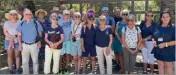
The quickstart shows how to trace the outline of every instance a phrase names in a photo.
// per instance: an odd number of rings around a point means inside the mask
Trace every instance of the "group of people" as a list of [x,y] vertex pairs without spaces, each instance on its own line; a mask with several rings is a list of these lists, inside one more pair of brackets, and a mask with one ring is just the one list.
[[[30,56],[31,56],[33,64],[33,73],[38,74],[39,65],[40,56],[44,56],[43,60],[44,66],[44,73],[49,75],[51,68],[51,62],[53,62],[52,69],[53,74],[57,74],[59,71],[63,70],[68,73],[68,68],[70,63],[73,55],[73,60],[75,69],[74,74],[86,74],[86,68],[88,57],[90,57],[92,69],[91,73],[94,74],[96,58],[98,59],[100,74],[112,74],[112,65],[113,53],[115,54],[116,62],[120,65],[120,69],[119,73],[124,74],[132,74],[134,71],[136,59],[138,52],[142,51],[143,60],[144,66],[143,74],[148,74],[147,69],[147,65],[150,64],[150,73],[153,74],[154,72],[154,68],[155,58],[157,61],[159,74],[173,74],[173,63],[175,60],[175,26],[171,24],[171,15],[167,12],[162,12],[159,19],[159,23],[154,22],[152,18],[154,13],[150,10],[145,13],[145,20],[138,26],[135,25],[135,16],[127,10],[120,10],[117,6],[113,10],[114,15],[110,17],[109,12],[110,12],[108,7],[102,7],[102,13],[96,20],[95,14],[97,13],[92,9],[87,10],[82,13],[73,11],[73,9],[69,10],[65,9],[61,11],[57,8],[53,8],[56,10],[51,12],[48,19],[44,18],[48,14],[45,10],[41,9],[35,12],[35,17],[29,9],[25,8],[22,16],[15,10],[8,11],[10,12],[4,15],[9,20],[4,23],[5,45],[5,49],[7,50],[8,58],[8,65],[10,74],[14,73],[13,64],[14,56],[16,63],[16,73],[20,75],[20,52],[22,59],[22,68],[23,74],[29,74],[29,70]],[[80,70],[81,61],[83,65],[82,72]],[[106,72],[105,71],[105,67],[104,60],[106,60]],[[62,63],[65,58],[65,64]],[[42,55],[40,54],[45,53]]]

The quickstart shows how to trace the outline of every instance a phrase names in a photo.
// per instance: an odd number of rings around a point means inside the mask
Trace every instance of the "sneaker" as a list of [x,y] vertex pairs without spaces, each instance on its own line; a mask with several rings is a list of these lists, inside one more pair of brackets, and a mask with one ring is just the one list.
[[9,69],[9,74],[14,74],[14,73],[12,69]]
[[92,71],[88,74],[96,74],[94,73],[96,72]]
[[64,73],[65,75],[69,75],[68,69],[64,69]]
[[16,69],[16,74],[21,74],[21,70],[20,69]]
[[143,72],[142,74],[149,74],[147,72]]

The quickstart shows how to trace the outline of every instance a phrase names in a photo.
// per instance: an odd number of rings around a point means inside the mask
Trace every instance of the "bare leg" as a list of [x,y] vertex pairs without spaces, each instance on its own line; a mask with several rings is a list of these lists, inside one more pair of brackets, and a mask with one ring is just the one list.
[[16,68],[19,69],[20,67],[20,51],[16,50],[15,52],[16,64]]
[[150,67],[151,73],[154,73],[154,64],[150,64]]
[[95,61],[95,57],[91,57],[92,67],[92,71],[96,70],[95,69],[96,62]]
[[13,55],[14,50],[7,50],[8,58],[8,65],[9,69],[12,69],[13,61],[14,56]]
[[166,70],[167,74],[171,75],[175,74],[173,72],[173,65],[174,67],[173,62],[164,62],[164,63],[166,66]]
[[77,70],[78,68],[77,73],[80,74],[81,61],[81,57],[79,56],[77,56],[78,63]]
[[78,60],[77,56],[73,56],[74,60],[75,71],[77,72],[78,70]]
[[70,62],[71,58],[71,55],[70,54],[66,54],[66,67],[67,69]]
[[86,71],[86,63],[88,58],[87,57],[83,57],[83,73],[87,72]]
[[119,56],[118,60],[119,59],[121,70],[120,68],[120,73],[123,73],[124,71],[124,64],[123,55],[121,51],[118,55],[119,55],[118,58]]
[[164,75],[164,62],[159,60],[157,60],[159,73],[160,75]]

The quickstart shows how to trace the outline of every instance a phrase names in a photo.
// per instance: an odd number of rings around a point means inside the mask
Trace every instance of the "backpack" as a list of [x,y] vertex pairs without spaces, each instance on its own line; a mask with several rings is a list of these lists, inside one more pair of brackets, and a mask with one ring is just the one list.
[[[36,21],[37,20],[34,20],[35,28],[37,33],[36,40],[36,41],[40,41],[42,39],[39,34],[38,29],[38,25]],[[24,20],[21,24],[21,28],[22,26],[24,22]]]

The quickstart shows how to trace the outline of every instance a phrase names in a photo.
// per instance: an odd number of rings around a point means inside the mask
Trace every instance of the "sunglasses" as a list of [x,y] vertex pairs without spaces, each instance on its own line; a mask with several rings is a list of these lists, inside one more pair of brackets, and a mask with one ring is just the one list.
[[121,14],[124,16],[128,16],[128,14]]
[[75,18],[81,18],[81,16],[75,16]]
[[105,19],[98,19],[101,21],[105,21]]
[[153,15],[145,15],[148,17],[153,17]]

